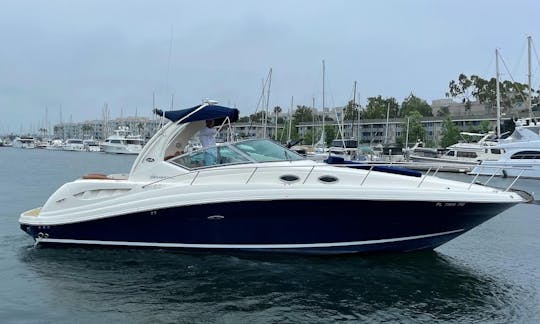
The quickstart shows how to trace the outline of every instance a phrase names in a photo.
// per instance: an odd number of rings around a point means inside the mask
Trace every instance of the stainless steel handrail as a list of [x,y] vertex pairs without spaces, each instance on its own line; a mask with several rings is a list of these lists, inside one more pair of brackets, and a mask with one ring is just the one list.
[[[256,172],[261,169],[300,168],[309,168],[309,172],[301,183],[305,184],[316,168],[333,167],[356,167],[360,166],[370,167],[362,170],[367,171],[360,184],[362,187],[376,166],[382,166],[407,167],[396,163],[384,163],[340,164],[328,164],[320,163],[312,165],[267,165],[269,166],[263,165],[253,166],[253,169],[250,174],[245,183],[248,184],[253,178]],[[223,169],[208,168],[198,170],[190,170],[189,172],[177,174],[172,176],[161,178],[141,186],[143,188],[147,187],[160,182],[183,176],[193,176],[190,185],[193,185],[199,177],[201,172],[208,172],[217,171]],[[438,164],[430,166],[426,172],[422,175],[421,179],[417,185],[419,189],[429,176],[433,177],[437,175],[441,169],[447,165]],[[519,180],[526,169],[513,167],[510,169],[518,170],[522,170],[519,174],[505,190],[510,190],[515,183]],[[496,170],[483,185],[487,185],[500,170],[505,169],[509,169],[508,167],[490,167],[496,169]],[[227,166],[227,170],[235,170],[246,169],[245,165],[241,166]],[[470,190],[477,180],[480,174],[476,174],[469,184],[468,190]],[[435,169],[433,175],[429,174]]]

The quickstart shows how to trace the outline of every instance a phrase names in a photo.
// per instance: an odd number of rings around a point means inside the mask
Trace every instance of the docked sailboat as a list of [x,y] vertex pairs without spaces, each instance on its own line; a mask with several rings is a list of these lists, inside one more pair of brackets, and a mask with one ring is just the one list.
[[[168,248],[194,250],[228,250],[315,253],[321,254],[390,251],[406,251],[432,249],[466,232],[516,204],[529,201],[531,196],[522,192],[497,189],[476,184],[469,184],[424,175],[412,176],[335,166],[308,160],[284,147],[268,140],[244,140],[184,153],[169,159],[165,158],[186,145],[197,132],[205,127],[205,119],[215,119],[217,124],[237,121],[238,110],[207,103],[184,110],[156,112],[169,120],[146,145],[135,161],[128,175],[89,175],[63,185],[40,207],[22,213],[19,219],[21,229],[28,234],[40,245],[83,245]],[[376,210],[377,213],[359,213],[360,210]],[[212,156],[213,164],[205,164],[208,156]]]

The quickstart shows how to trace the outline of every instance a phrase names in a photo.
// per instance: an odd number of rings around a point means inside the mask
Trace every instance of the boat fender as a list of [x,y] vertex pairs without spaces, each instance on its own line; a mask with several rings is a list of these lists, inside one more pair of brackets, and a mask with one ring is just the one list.
[[503,169],[502,172],[502,176],[503,178],[507,178],[508,177],[507,173],[505,169]]

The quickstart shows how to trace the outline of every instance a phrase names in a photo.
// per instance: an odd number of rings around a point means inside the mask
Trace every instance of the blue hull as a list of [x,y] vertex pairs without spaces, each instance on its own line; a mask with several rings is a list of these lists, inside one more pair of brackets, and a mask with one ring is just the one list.
[[20,225],[22,229],[43,245],[80,244],[110,246],[173,248],[203,250],[239,250],[326,254],[366,252],[397,252],[432,249],[475,227],[514,205],[503,203],[455,203],[333,200],[280,200],[219,203],[179,207],[145,212],[71,224],[47,226]]

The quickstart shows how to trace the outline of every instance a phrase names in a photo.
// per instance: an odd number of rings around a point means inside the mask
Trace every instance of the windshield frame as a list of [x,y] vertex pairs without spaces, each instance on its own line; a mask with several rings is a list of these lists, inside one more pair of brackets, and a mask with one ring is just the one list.
[[[276,142],[265,139],[252,139],[233,143],[228,143],[184,153],[169,159],[167,162],[185,169],[191,170],[211,168],[222,166],[245,164],[292,161],[305,160],[304,157]],[[252,144],[261,144],[260,149],[267,148],[267,154],[261,154],[261,150],[257,150],[257,145]],[[283,153],[283,157],[275,156],[276,153]],[[254,150],[248,153],[249,148]],[[274,151],[270,150],[278,149]]]

